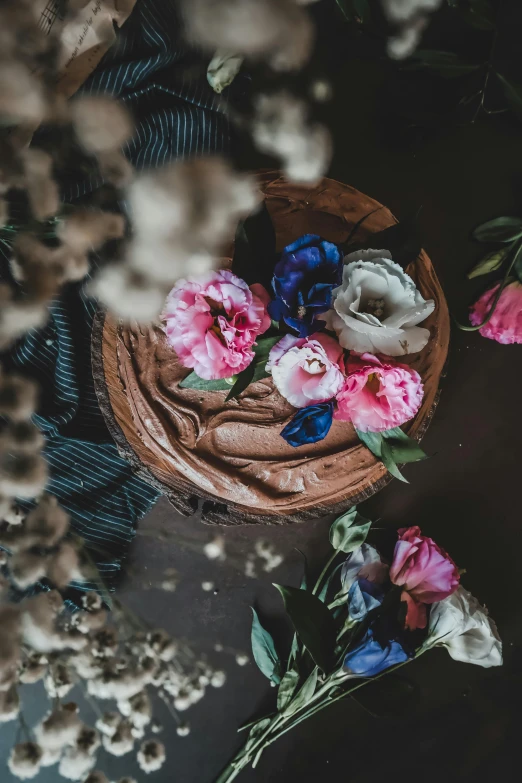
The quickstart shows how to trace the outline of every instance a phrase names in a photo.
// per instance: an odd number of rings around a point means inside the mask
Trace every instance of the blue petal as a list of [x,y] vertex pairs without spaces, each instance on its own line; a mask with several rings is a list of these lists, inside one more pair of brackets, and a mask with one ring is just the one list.
[[284,248],[283,254],[296,252],[295,251],[312,243],[315,243],[321,240],[320,235],[309,234],[305,234]]
[[313,443],[320,441],[327,435],[331,426],[333,417],[333,400],[329,402],[308,406],[299,410],[281,432],[282,437],[293,447],[297,447],[304,444]]
[[271,318],[276,321],[280,321],[285,316],[289,309],[285,302],[281,299],[277,298],[268,303],[268,312]]
[[366,677],[373,677],[390,667],[406,661],[409,657],[400,643],[394,640],[388,642],[384,648],[374,639],[370,630],[366,636],[357,647],[348,652],[345,658],[343,668],[346,671],[357,676]]
[[308,293],[308,305],[314,305],[316,308],[321,306],[325,310],[330,308],[332,296],[332,291],[335,286],[331,283],[315,283],[310,289]]
[[382,594],[380,598],[373,595],[364,588],[372,584],[365,580],[356,580],[352,585],[349,591],[347,600],[349,616],[354,620],[359,621],[363,620],[370,611],[382,604]]
[[284,318],[285,323],[297,332],[300,337],[306,337],[317,331],[319,322],[315,322],[310,318],[301,319],[295,318],[285,315]]

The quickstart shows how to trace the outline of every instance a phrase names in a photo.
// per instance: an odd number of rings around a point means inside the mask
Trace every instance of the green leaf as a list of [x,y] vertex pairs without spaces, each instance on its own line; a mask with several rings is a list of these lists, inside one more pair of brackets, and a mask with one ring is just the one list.
[[332,525],[330,529],[330,541],[334,549],[346,553],[350,553],[359,548],[366,539],[371,523],[358,513],[354,507],[337,519]]
[[271,718],[263,718],[255,723],[249,733],[247,742],[244,747],[245,751],[249,749],[255,742],[259,737],[263,731],[267,728],[271,721]]
[[275,584],[274,586],[280,591],[288,614],[301,641],[312,657],[317,666],[325,672],[329,671],[334,661],[334,652],[336,633],[333,616],[324,603],[311,593],[291,587],[287,587]]
[[204,391],[220,391],[229,390],[234,381],[230,379],[206,380],[199,377],[195,372],[191,372],[187,377],[180,382],[179,387],[181,388],[194,389]]
[[256,611],[252,606],[253,618],[251,637],[252,650],[255,661],[262,673],[269,679],[278,685],[281,680],[281,664],[271,634],[262,626]]
[[255,355],[250,365],[244,370],[236,376],[236,380],[225,400],[230,400],[242,393],[250,384],[270,375],[265,368],[271,348],[282,339],[282,334],[268,337],[262,337],[258,339],[257,344],[252,347]]
[[473,279],[473,278],[488,274],[500,268],[507,255],[509,252],[509,248],[503,248],[499,250],[491,252],[482,258],[467,275],[468,279]]
[[382,444],[381,455],[382,461],[385,466],[391,475],[405,483],[409,483],[405,477],[401,473],[396,464],[392,453],[391,448],[385,439],[383,439]]
[[429,69],[434,71],[444,78],[452,78],[464,75],[477,70],[482,66],[481,62],[480,64],[462,61],[456,53],[439,50],[426,50],[418,49],[411,58],[406,67],[413,69]]
[[279,686],[277,700],[277,707],[280,712],[284,710],[292,698],[298,685],[299,679],[299,674],[297,670],[293,669],[289,669],[283,677]]
[[336,575],[343,566],[344,562],[341,562],[334,568],[325,581],[322,587],[320,592],[318,594],[318,598],[324,602],[326,602],[327,594],[332,582]]
[[303,685],[295,698],[289,703],[284,711],[283,715],[287,717],[293,714],[306,705],[314,694],[317,686],[318,670],[315,666],[313,670]]
[[505,77],[498,73],[496,74],[501,83],[506,98],[511,108],[518,118],[522,120],[522,85],[514,84],[506,79]]
[[425,460],[428,456],[419,445],[417,441],[409,436],[400,428],[393,428],[382,433],[383,438],[387,441],[387,444],[390,448],[394,462],[403,464]]
[[507,216],[503,216],[484,223],[477,227],[472,234],[473,238],[481,242],[500,242],[507,243],[522,237],[522,218]]
[[489,0],[468,0],[468,8],[458,7],[459,12],[466,22],[476,29],[491,31],[495,29],[495,12]]
[[360,439],[375,456],[381,459],[382,444],[383,438],[381,433],[366,432],[362,432],[355,428],[356,433]]

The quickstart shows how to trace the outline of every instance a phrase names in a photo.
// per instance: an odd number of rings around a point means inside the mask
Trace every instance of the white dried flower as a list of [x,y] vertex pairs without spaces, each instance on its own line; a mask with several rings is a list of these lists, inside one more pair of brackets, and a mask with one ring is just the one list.
[[190,708],[193,703],[190,696],[188,692],[180,691],[174,699],[174,706],[177,711],[181,712],[186,710]]
[[76,748],[83,752],[94,755],[102,743],[98,731],[94,728],[84,724],[78,734],[76,741]]
[[80,678],[87,681],[99,677],[102,673],[102,665],[100,659],[97,658],[88,650],[74,655],[71,659],[71,663]]
[[27,742],[15,745],[12,750],[7,763],[10,771],[16,777],[23,779],[30,779],[35,777],[41,768],[42,750],[39,745],[33,742]]
[[388,39],[387,48],[389,56],[395,59],[404,59],[413,53],[420,41],[422,33],[429,20],[429,14],[437,10],[442,4],[443,0],[382,0],[383,9],[385,14],[391,23],[397,26],[397,33]]
[[16,587],[23,591],[46,576],[48,561],[48,557],[28,551],[22,551],[14,554],[9,561],[9,572],[12,580]]
[[60,776],[73,781],[80,781],[96,766],[96,757],[92,754],[75,747],[66,748],[60,760],[58,772]]
[[114,627],[104,627],[91,635],[91,644],[90,651],[95,657],[104,658],[108,658],[112,657],[116,654],[119,644],[117,632]]
[[108,779],[104,773],[98,770],[96,770],[91,772],[83,782],[84,783],[109,783]]
[[118,708],[121,714],[129,718],[134,727],[140,728],[149,724],[152,717],[152,703],[146,691],[137,694],[126,701],[118,702]]
[[99,298],[114,315],[125,320],[135,320],[142,323],[154,321],[161,311],[168,291],[160,284],[150,280],[144,273],[139,273],[122,264],[110,264],[99,271],[90,286],[89,291],[92,296]]
[[56,709],[50,714],[39,724],[35,728],[35,736],[38,743],[44,750],[55,751],[62,750],[65,746],[74,744],[82,727],[82,723],[78,715],[78,709],[76,704],[72,703]]
[[210,682],[211,686],[215,688],[222,688],[226,681],[226,673],[221,670],[216,670],[212,675]]
[[173,659],[177,652],[177,645],[167,632],[162,629],[158,629],[147,634],[147,642],[146,651],[151,657],[156,657],[165,662],[169,662]]
[[62,754],[63,750],[62,748],[58,749],[50,750],[44,747],[41,762],[41,767],[48,767],[52,766],[60,761]]
[[441,5],[443,0],[382,0],[383,9],[386,15],[391,22],[400,23],[405,22],[420,14],[436,11]]
[[143,771],[147,773],[159,770],[165,761],[166,757],[165,748],[163,744],[154,740],[143,742],[137,755],[138,764]]
[[44,685],[47,692],[51,698],[57,698],[61,699],[65,697],[75,685],[75,679],[72,670],[64,663],[59,661],[50,665],[48,673],[44,676]]
[[47,567],[47,576],[50,581],[60,589],[64,589],[69,585],[71,581],[83,581],[85,578],[80,568],[78,553],[76,547],[70,543],[64,542],[60,546],[56,553],[50,557]]
[[210,541],[204,545],[203,549],[204,553],[208,559],[213,560],[224,560],[226,556],[225,551],[225,542],[223,536],[217,535]]
[[18,608],[10,605],[2,605],[0,609],[0,690],[8,690],[17,677],[21,651],[20,646],[21,635],[20,612]]
[[122,716],[116,711],[112,711],[110,712],[105,712],[102,717],[98,718],[95,725],[99,732],[103,735],[110,737],[114,735],[118,726],[122,720]]
[[245,666],[249,663],[250,659],[249,656],[243,653],[237,653],[235,659],[237,664],[241,667]]
[[208,592],[212,591],[213,590],[215,586],[214,582],[210,581],[205,581],[201,583],[201,587],[203,591]]
[[279,159],[285,174],[291,181],[308,184],[317,183],[326,172],[332,156],[332,148],[330,134],[325,126],[308,122],[308,108],[304,102],[285,91],[257,96],[255,114],[252,126],[252,138],[259,150]]
[[20,62],[3,60],[0,69],[0,113],[9,119],[13,123],[19,122],[39,125],[46,113],[46,106],[41,84],[37,78],[31,74],[30,69]]
[[38,389],[35,383],[19,375],[11,374],[0,377],[0,415],[8,417],[15,421],[24,421],[30,419],[36,408],[38,395]]
[[48,663],[47,657],[37,652],[31,652],[23,661],[20,668],[19,681],[24,684],[33,684],[42,679],[47,671]]
[[104,627],[108,617],[108,612],[104,609],[98,609],[100,610],[86,611],[80,611],[75,613],[71,618],[71,625],[84,634],[99,630]]
[[183,723],[177,726],[176,732],[178,736],[183,737],[188,736],[190,733],[190,728],[189,724],[185,723]]
[[155,669],[145,669],[138,667],[137,669],[119,672],[105,671],[98,678],[89,680],[87,684],[88,692],[95,697],[103,699],[115,699],[118,701],[123,701],[131,698],[142,691],[144,687],[150,684],[155,673]]
[[427,19],[421,18],[412,21],[406,24],[394,35],[389,37],[387,41],[387,53],[393,59],[399,60],[407,58],[415,51],[421,40],[422,34],[427,24]]
[[132,751],[134,747],[134,738],[132,732],[132,723],[122,719],[116,728],[115,732],[111,735],[104,734],[102,737],[102,742],[106,751],[115,756],[122,756]]
[[17,689],[15,685],[13,685],[7,690],[0,690],[0,723],[6,723],[18,717],[20,710],[20,701]]
[[41,149],[29,148],[22,151],[22,157],[25,173],[25,183],[32,212],[37,221],[42,221],[50,218],[59,211],[59,195],[58,186],[52,176],[52,157]]
[[3,517],[3,521],[7,522],[11,526],[18,526],[22,524],[26,517],[26,512],[22,509],[15,505],[11,505],[8,511],[2,515]]
[[150,730],[151,730],[153,734],[158,734],[162,732],[163,730],[163,725],[156,719],[152,720],[152,721],[150,725]]
[[193,42],[211,51],[222,49],[244,56],[265,59],[277,70],[290,70],[302,67],[310,55],[314,36],[314,30],[309,16],[292,0],[184,0],[183,9],[187,34]]
[[26,546],[54,547],[64,536],[67,532],[69,528],[69,515],[59,506],[55,496],[47,494],[40,499],[38,505],[30,511],[25,520],[24,530]]
[[84,594],[81,599],[81,602],[84,609],[89,612],[96,612],[101,609],[103,603],[101,597],[96,591],[91,591]]
[[254,557],[250,556],[245,559],[245,576],[248,578],[257,578],[257,574],[255,566],[255,562]]
[[264,560],[263,571],[269,572],[280,566],[284,559],[283,556],[275,552],[274,547],[267,542],[261,539],[256,541],[255,546],[255,551],[259,558]]
[[133,136],[133,124],[129,114],[123,105],[110,97],[100,95],[98,96],[82,96],[71,102],[71,112],[74,128],[80,142],[87,151],[96,154],[102,152],[111,151],[119,148]]

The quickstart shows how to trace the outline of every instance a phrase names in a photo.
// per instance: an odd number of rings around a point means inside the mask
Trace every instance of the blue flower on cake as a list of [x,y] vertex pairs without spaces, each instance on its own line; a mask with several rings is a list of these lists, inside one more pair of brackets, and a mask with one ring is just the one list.
[[342,276],[342,257],[338,247],[315,234],[306,234],[287,246],[283,251],[274,271],[272,285],[275,296],[268,309],[272,319],[284,322],[303,338],[324,327],[325,323],[316,316],[330,309],[333,289],[340,285]]

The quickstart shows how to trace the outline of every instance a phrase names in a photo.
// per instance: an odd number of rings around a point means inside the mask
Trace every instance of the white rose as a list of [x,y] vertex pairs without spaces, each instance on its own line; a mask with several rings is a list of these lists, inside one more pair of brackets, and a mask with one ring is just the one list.
[[502,644],[495,623],[488,615],[487,610],[466,590],[461,586],[451,595],[430,608],[429,635],[426,646],[445,646],[454,660],[480,665],[485,668],[502,665]]
[[326,319],[328,327],[336,332],[339,342],[344,348],[362,353],[379,353],[391,356],[399,356],[420,351],[427,344],[430,334],[428,330],[417,326],[433,312],[435,305],[433,300],[424,300],[413,281],[400,266],[392,261],[390,252],[386,250],[355,251],[346,256],[342,284],[332,292],[332,308],[322,318]]

